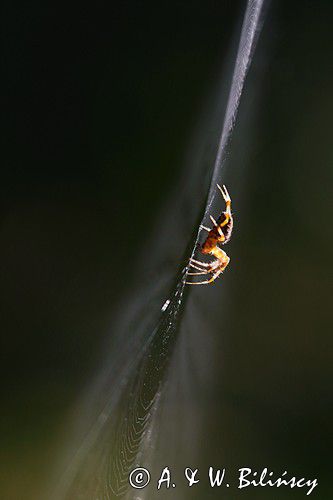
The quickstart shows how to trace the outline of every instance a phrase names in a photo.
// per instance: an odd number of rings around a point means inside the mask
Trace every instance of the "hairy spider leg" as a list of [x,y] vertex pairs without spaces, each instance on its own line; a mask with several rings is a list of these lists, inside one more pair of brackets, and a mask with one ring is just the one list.
[[192,258],[191,257],[190,262],[193,262],[198,265],[205,267],[211,267],[211,264],[203,262],[201,262]]
[[222,273],[222,269],[220,269],[215,273],[214,273],[212,277],[208,280],[207,280],[200,282],[184,282],[187,284],[193,285],[197,285],[208,284],[212,282]]
[[208,275],[212,273],[208,272],[197,272],[193,273],[190,272],[186,274],[192,276],[203,275]]
[[231,216],[231,199],[229,194],[225,185],[224,184],[222,189],[218,183],[217,186],[221,193],[223,197],[226,204],[225,216],[226,216],[225,220],[223,222],[219,227],[223,227],[229,223]]
[[224,239],[224,235],[222,230],[220,226],[218,225],[216,221],[212,215],[210,215],[210,218],[214,225],[217,229],[218,233],[219,233],[220,237]]
[[[203,271],[203,268],[192,264],[189,265],[189,266],[194,268],[195,269],[200,270],[198,271]],[[209,272],[208,270],[207,272]]]
[[218,183],[217,186],[221,193],[223,197],[227,207],[227,211],[230,206],[231,206],[231,199],[229,194],[225,185],[223,185],[222,189],[221,187]]

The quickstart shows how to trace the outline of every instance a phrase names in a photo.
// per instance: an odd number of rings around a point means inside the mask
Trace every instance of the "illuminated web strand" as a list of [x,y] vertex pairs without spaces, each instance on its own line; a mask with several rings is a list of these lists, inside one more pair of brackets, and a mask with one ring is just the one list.
[[[262,9],[265,0],[248,0],[247,6],[242,27],[240,41],[229,94],[220,140],[214,166],[207,203],[201,224],[204,224],[207,219],[209,212],[216,195],[216,185],[221,177],[222,168],[226,157],[226,153],[228,145],[234,126],[246,76],[251,63],[257,40],[260,33],[262,22]],[[193,257],[199,238],[200,231],[199,229],[192,254]]]

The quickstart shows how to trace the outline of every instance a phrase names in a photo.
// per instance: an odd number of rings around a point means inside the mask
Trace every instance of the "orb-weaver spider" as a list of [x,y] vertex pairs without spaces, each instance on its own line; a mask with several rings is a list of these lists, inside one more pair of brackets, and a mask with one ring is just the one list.
[[208,235],[205,241],[200,247],[200,252],[203,254],[208,254],[214,256],[216,259],[209,263],[202,262],[191,258],[188,266],[200,272],[188,272],[187,275],[212,275],[209,279],[199,282],[193,282],[185,281],[186,284],[195,285],[199,285],[212,283],[225,269],[229,263],[230,259],[226,253],[216,245],[219,243],[223,245],[227,243],[230,239],[233,227],[233,220],[231,210],[231,199],[225,186],[223,184],[223,188],[217,184],[217,186],[221,193],[226,203],[226,209],[216,221],[211,215],[210,218],[213,224],[213,229],[203,226],[200,227],[208,232]]

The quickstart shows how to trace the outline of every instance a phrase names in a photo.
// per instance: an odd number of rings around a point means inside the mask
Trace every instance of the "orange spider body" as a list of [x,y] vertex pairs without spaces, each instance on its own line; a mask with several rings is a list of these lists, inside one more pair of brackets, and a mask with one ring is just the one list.
[[216,221],[211,215],[210,217],[213,223],[213,228],[211,229],[204,226],[200,227],[208,231],[208,235],[204,242],[200,248],[200,252],[205,255],[209,254],[215,257],[215,260],[210,263],[201,262],[191,258],[190,261],[190,267],[192,267],[200,272],[189,272],[188,275],[206,275],[212,274],[211,278],[200,282],[185,282],[188,284],[193,284],[197,285],[202,284],[207,284],[212,282],[222,273],[229,263],[230,260],[226,253],[217,245],[219,244],[224,245],[229,241],[232,233],[233,225],[233,220],[231,210],[231,199],[225,186],[221,187],[217,185],[226,203],[226,209]]
[[216,220],[218,227],[223,231],[223,238],[219,233],[218,228],[215,226],[211,229],[206,239],[201,247],[201,252],[204,254],[209,254],[216,247],[218,243],[225,244],[230,240],[231,235],[233,227],[233,220],[230,215],[223,212],[221,216]]

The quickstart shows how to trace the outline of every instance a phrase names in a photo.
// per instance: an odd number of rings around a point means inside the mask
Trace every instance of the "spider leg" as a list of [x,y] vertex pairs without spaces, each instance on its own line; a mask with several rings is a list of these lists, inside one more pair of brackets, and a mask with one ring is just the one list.
[[189,267],[194,267],[192,268],[196,269],[200,271],[203,271],[204,270],[203,268],[193,264],[189,264]]
[[223,185],[222,189],[221,187],[218,183],[217,186],[221,193],[227,205],[227,206],[231,205],[231,199],[229,194],[225,185]]
[[210,218],[213,223],[215,227],[218,227],[218,225],[216,221],[212,215],[210,215]]
[[211,229],[205,226],[201,225],[200,224],[200,229],[203,229],[209,232],[211,231]]
[[225,185],[224,184],[222,189],[217,183],[217,186],[219,189],[225,201],[226,205],[226,211],[224,212],[225,218],[225,219],[221,225],[219,226],[222,227],[226,225],[227,225],[231,218],[231,199],[229,194]]
[[202,275],[209,274],[212,272],[210,271],[201,271],[199,272],[188,272],[187,275]]
[[192,258],[190,258],[190,263],[194,262],[195,264],[200,265],[204,267],[209,267],[212,265],[208,263],[201,262]]
[[220,236],[224,238],[224,235],[222,230],[218,224],[217,223],[213,216],[210,215],[210,219],[211,219],[214,225],[217,229],[218,232]]
[[212,283],[221,273],[223,271],[220,269],[215,273],[214,273],[212,277],[208,280],[207,280],[200,282],[185,282],[186,284],[195,285],[200,285]]

